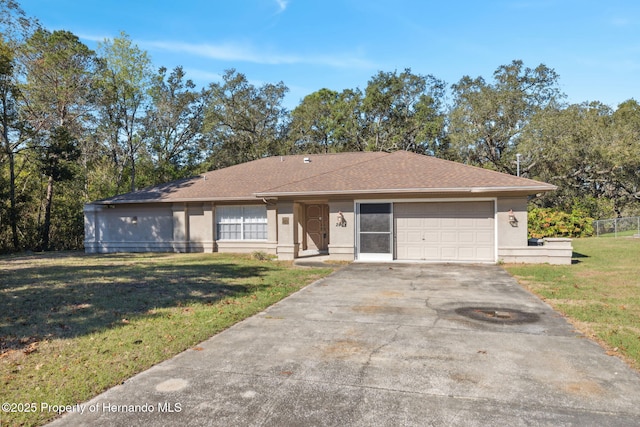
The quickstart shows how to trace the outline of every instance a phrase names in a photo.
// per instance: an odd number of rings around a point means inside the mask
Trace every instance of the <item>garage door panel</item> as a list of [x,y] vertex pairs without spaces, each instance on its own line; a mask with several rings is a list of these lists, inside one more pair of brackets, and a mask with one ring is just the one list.
[[469,247],[460,247],[458,253],[459,257],[463,258],[464,259],[474,259],[476,256],[476,252],[475,248]]
[[440,221],[440,226],[443,228],[450,228],[457,227],[458,223],[458,220],[454,218],[442,218]]
[[477,227],[477,223],[476,219],[472,218],[461,218],[459,219],[458,220],[458,227],[463,228],[475,228]]
[[493,243],[494,238],[494,234],[489,232],[480,232],[480,231],[475,233],[476,237],[476,243],[479,244],[492,245]]
[[439,242],[441,241],[440,234],[441,233],[437,232],[423,231],[424,239],[424,241],[428,241]]
[[[418,257],[421,254],[423,254],[425,260],[428,260],[435,261],[440,259],[440,252],[438,248],[432,247],[434,248],[425,248],[425,249],[415,253]],[[410,259],[421,259],[419,258],[407,258]]]
[[441,242],[449,244],[452,243],[456,243],[458,239],[458,233],[454,231],[442,231],[441,236]]
[[455,260],[457,259],[457,255],[458,253],[457,248],[453,247],[442,247],[441,250],[441,256],[443,260]]
[[396,258],[407,260],[490,262],[495,261],[494,203],[490,201],[484,202],[457,202],[399,203],[394,205],[394,214],[396,229]]
[[408,243],[420,244],[421,245],[423,241],[422,234],[423,233],[408,233],[405,241]]
[[468,231],[464,230],[466,231],[461,231],[458,235],[458,242],[462,244],[473,244],[475,239],[476,234],[472,232]]

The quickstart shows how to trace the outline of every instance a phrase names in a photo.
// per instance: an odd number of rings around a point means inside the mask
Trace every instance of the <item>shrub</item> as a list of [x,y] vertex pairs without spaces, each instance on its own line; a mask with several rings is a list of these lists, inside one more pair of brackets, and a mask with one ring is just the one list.
[[583,210],[575,209],[570,213],[548,208],[531,208],[528,214],[528,224],[529,236],[533,238],[554,237],[587,237],[593,234],[592,220]]
[[252,251],[251,257],[252,259],[262,261],[270,260],[272,258],[270,255],[263,251],[254,251],[253,253]]

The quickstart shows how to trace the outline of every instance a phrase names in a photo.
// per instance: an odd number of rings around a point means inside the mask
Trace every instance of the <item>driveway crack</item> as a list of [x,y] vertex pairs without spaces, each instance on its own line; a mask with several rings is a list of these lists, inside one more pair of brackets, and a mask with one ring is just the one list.
[[397,326],[393,329],[393,333],[391,337],[373,349],[368,355],[367,360],[363,364],[358,373],[356,384],[362,385],[365,377],[371,365],[372,358],[382,350],[382,349],[395,341],[398,335],[400,329],[403,325],[395,325]]

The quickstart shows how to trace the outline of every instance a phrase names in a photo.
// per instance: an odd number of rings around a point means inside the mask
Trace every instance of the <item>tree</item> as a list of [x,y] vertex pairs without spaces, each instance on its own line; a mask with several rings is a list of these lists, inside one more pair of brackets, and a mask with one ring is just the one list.
[[366,123],[365,138],[367,151],[384,151],[404,150],[422,153],[436,153],[440,151],[440,141],[444,126],[444,115],[441,110],[445,84],[431,75],[425,76],[413,74],[410,69],[405,69],[402,73],[392,72],[380,72],[370,80],[365,91],[362,108]]
[[162,67],[154,78],[150,90],[152,103],[147,110],[144,121],[144,137],[149,151],[156,164],[154,178],[157,183],[164,182],[183,177],[192,171],[200,156],[200,150],[202,143],[202,129],[204,114],[203,94],[194,90],[195,84],[190,80],[184,80],[185,74],[182,67],[177,67],[167,76],[167,69]]
[[119,193],[127,166],[130,176],[130,190],[134,191],[136,187],[136,166],[138,155],[144,142],[140,136],[142,115],[149,102],[148,91],[151,81],[152,74],[151,61],[147,53],[134,45],[126,33],[121,33],[120,37],[110,40],[106,40],[98,45],[98,52],[101,58],[102,65],[98,81],[98,85],[102,94],[100,104],[100,122],[99,133],[104,136],[105,142],[111,161],[116,173],[114,194]]
[[364,151],[363,134],[364,124],[362,110],[362,91],[347,89],[340,93],[327,89],[322,89],[305,97],[300,104],[291,113],[291,120],[289,128],[289,137],[292,141],[296,151],[308,153],[322,153],[348,151]]
[[299,150],[306,153],[327,153],[335,150],[336,142],[334,138],[334,133],[338,126],[335,110],[339,101],[339,93],[328,89],[322,89],[318,91],[306,96],[302,101],[291,113],[290,134]]
[[265,84],[258,88],[251,84],[244,75],[232,69],[226,71],[223,77],[223,83],[211,83],[207,94],[205,116],[205,129],[210,142],[210,154],[207,164],[212,168],[219,168],[249,161],[272,155],[286,154],[287,150],[284,146],[287,114],[286,110],[281,104],[288,89],[282,82],[275,84]]
[[0,156],[0,164],[6,160],[9,168],[9,181],[8,186],[1,186],[8,189],[9,205],[8,214],[9,222],[12,234],[12,243],[14,250],[18,250],[19,246],[18,229],[17,222],[18,215],[16,203],[15,184],[16,177],[15,170],[15,156],[17,148],[21,145],[21,139],[15,135],[18,127],[17,118],[17,111],[15,105],[15,93],[17,89],[14,80],[14,62],[12,50],[9,44],[0,38],[0,144],[2,151],[2,156]]
[[542,64],[533,69],[524,66],[522,61],[516,60],[510,64],[501,66],[494,72],[494,84],[488,84],[481,76],[473,79],[465,75],[458,83],[453,85],[454,105],[449,117],[448,134],[457,159],[467,163],[485,166],[503,172],[515,174],[515,158],[520,135],[534,114],[558,102],[562,97],[557,86],[558,76],[555,71]]
[[79,154],[77,146],[85,131],[84,127],[91,111],[94,97],[92,83],[96,65],[95,54],[79,41],[75,35],[66,31],[56,31],[52,33],[39,28],[26,42],[20,52],[22,64],[25,69],[26,80],[21,88],[21,111],[28,126],[31,137],[30,144],[37,156],[40,168],[47,178],[47,185],[44,203],[45,211],[41,235],[42,249],[49,250],[49,234],[51,222],[51,210],[54,194],[54,183],[72,178],[69,162],[76,160]]
[[537,202],[546,206],[554,206],[569,212],[577,205],[595,218],[609,217],[613,215],[620,216],[626,207],[638,202],[640,185],[640,109],[635,101],[623,102],[615,113],[607,106],[597,102],[570,105],[566,108],[548,108],[535,115],[522,135],[522,150],[525,163],[531,165],[528,169],[529,176],[555,184],[559,189],[546,195]]
[[[24,13],[16,2],[9,0],[0,0],[0,167],[5,160],[8,164],[9,174],[9,183],[1,188],[7,188],[9,201],[8,214],[12,245],[14,250],[19,250],[18,220],[19,214],[16,196],[16,155],[23,146],[23,140],[16,102],[19,75],[15,61],[15,52],[29,33],[35,24],[33,20],[26,18]],[[2,204],[0,204],[0,215],[1,217]]]

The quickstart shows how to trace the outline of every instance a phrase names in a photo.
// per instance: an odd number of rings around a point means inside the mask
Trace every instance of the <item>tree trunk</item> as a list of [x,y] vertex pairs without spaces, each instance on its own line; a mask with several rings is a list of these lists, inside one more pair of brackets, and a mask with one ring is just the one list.
[[135,160],[132,154],[130,161],[131,161],[131,192],[133,192],[136,190],[135,181],[136,170],[135,167]]
[[49,176],[48,181],[46,197],[45,206],[45,214],[43,226],[41,239],[42,243],[42,250],[47,251],[50,249],[49,235],[50,231],[51,217],[51,211],[53,196],[54,185],[54,181],[53,176]]
[[15,193],[15,160],[14,153],[10,151],[9,156],[10,178],[10,207],[9,216],[12,233],[12,239],[14,250],[17,251],[19,250],[19,244],[17,224],[18,217],[17,212],[16,200]]

